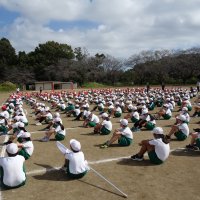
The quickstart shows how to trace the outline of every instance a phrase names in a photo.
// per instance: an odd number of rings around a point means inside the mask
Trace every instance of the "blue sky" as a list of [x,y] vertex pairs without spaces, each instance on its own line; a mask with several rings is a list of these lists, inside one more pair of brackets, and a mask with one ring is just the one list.
[[53,0],[0,0],[0,37],[6,37],[17,51],[24,51],[29,52],[34,50],[40,43],[44,43],[51,40],[61,43],[66,43],[74,48],[79,47],[86,48],[91,55],[98,53],[108,54],[115,57],[127,58],[142,51],[148,50],[179,49],[185,49],[193,47],[198,47],[200,43],[200,0],[153,0],[149,1],[143,0],[67,0],[61,0],[57,1]]

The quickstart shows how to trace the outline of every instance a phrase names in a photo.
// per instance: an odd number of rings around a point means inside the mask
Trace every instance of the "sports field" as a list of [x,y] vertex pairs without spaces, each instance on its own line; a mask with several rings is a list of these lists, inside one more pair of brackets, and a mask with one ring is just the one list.
[[[171,153],[167,161],[162,165],[155,166],[150,163],[147,157],[145,161],[139,162],[130,159],[131,155],[137,153],[139,149],[138,143],[143,139],[153,138],[151,131],[142,131],[134,133],[134,143],[129,147],[121,147],[114,145],[105,149],[101,149],[98,147],[112,136],[110,135],[104,136],[96,135],[92,135],[93,128],[82,128],[83,121],[72,121],[73,117],[68,117],[61,115],[62,120],[67,132],[66,138],[62,143],[69,148],[69,140],[74,138],[80,141],[82,146],[82,150],[91,167],[97,171],[116,186],[122,191],[127,194],[129,199],[158,200],[187,200],[189,199],[196,200],[200,199],[199,193],[200,171],[198,166],[200,163],[200,152],[196,151],[188,151],[183,147],[190,142],[190,137],[184,142],[172,140],[170,144],[171,149]],[[12,199],[18,200],[25,199],[71,200],[84,200],[93,199],[97,200],[104,199],[111,200],[124,199],[117,190],[91,171],[80,180],[70,180],[63,171],[59,169],[63,164],[64,157],[57,148],[54,140],[43,143],[39,141],[44,135],[44,131],[39,131],[46,125],[36,126],[32,116],[30,106],[24,104],[22,108],[26,109],[29,122],[27,130],[32,133],[32,139],[34,143],[35,150],[31,158],[26,161],[27,183],[22,187],[17,189],[1,191],[0,200],[3,199],[7,200]],[[171,125],[175,122],[174,118],[167,120],[157,120],[157,126],[162,126],[166,134],[169,132]],[[195,128],[199,127],[198,122],[200,118],[192,118],[189,125],[190,131]],[[119,127],[119,118],[112,118],[113,126],[113,130]],[[5,93],[0,95],[0,103],[4,102],[9,95]],[[0,136],[1,143],[7,140],[7,136]],[[5,155],[5,148],[1,145],[1,156]],[[151,113],[154,113],[159,109],[157,108]],[[177,113],[178,112],[173,112],[173,116]],[[128,127],[132,127],[131,122]],[[178,111],[177,107],[173,110]]]

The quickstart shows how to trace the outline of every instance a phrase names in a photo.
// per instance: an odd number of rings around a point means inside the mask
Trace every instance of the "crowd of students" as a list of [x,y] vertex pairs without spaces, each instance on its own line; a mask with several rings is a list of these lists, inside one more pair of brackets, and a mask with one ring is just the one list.
[[[0,158],[0,164],[3,175],[1,174],[3,185],[8,188],[13,187],[18,187],[24,184],[26,177],[23,169],[24,161],[29,159],[33,155],[34,148],[30,132],[27,131],[28,122],[25,110],[22,108],[25,102],[32,110],[33,117],[35,118],[35,126],[46,124],[44,137],[39,140],[42,142],[48,142],[53,134],[56,141],[61,141],[65,139],[66,135],[66,131],[60,114],[64,114],[68,117],[73,117],[72,121],[81,120],[84,128],[93,127],[93,134],[108,135],[108,140],[104,143],[100,145],[100,148],[107,148],[116,142],[121,146],[132,146],[135,137],[133,133],[146,129],[153,132],[153,138],[150,140],[142,140],[139,144],[141,147],[138,153],[131,156],[132,160],[142,161],[144,158],[144,153],[147,152],[151,162],[155,164],[161,164],[168,158],[170,151],[170,140],[173,136],[179,141],[186,140],[191,134],[191,142],[186,148],[195,150],[199,150],[200,146],[200,132],[198,128],[190,132],[189,127],[191,117],[200,117],[200,97],[197,90],[190,90],[182,88],[161,89],[157,88],[149,88],[148,91],[143,88],[128,88],[124,89],[109,89],[85,90],[78,92],[69,92],[63,91],[57,92],[23,93],[18,92],[11,94],[3,106],[0,115],[0,131],[2,135],[10,134],[9,140],[4,143],[8,157]],[[84,176],[88,169],[85,162],[80,142],[74,139],[70,143],[71,152],[66,152],[66,157],[65,165],[67,173],[72,177],[76,178]],[[171,129],[168,133],[164,133],[163,127],[157,127],[156,121],[161,119],[168,120],[173,117],[176,119],[174,125],[170,120]],[[113,130],[112,118],[119,118],[120,128]],[[14,162],[18,163],[14,171],[17,175],[13,175],[10,169]],[[173,112],[179,110],[177,115],[173,116]],[[159,112],[154,111],[155,107],[159,107]],[[193,105],[190,100],[195,97]]]

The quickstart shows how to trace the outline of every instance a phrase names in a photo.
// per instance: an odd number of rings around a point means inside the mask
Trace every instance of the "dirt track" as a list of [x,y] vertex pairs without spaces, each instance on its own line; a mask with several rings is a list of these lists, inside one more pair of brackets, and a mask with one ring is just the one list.
[[[62,115],[63,122],[67,131],[67,136],[63,143],[67,146],[71,138],[76,138],[81,142],[83,151],[87,160],[93,163],[90,165],[114,184],[121,190],[128,195],[128,199],[169,200],[185,200],[192,199],[196,200],[200,199],[199,193],[200,173],[198,165],[200,163],[199,152],[186,151],[182,148],[189,143],[190,138],[183,142],[173,141],[170,144],[172,151],[169,158],[163,165],[155,166],[150,163],[148,159],[142,162],[133,161],[129,159],[115,160],[94,165],[93,161],[98,161],[102,160],[129,156],[137,152],[139,149],[138,143],[143,139],[151,138],[152,134],[148,131],[142,131],[134,134],[134,144],[130,147],[119,147],[115,146],[105,149],[100,149],[99,145],[106,141],[111,136],[99,136],[90,134],[93,129],[89,128],[81,128],[82,122],[72,121],[72,118],[67,118]],[[23,105],[28,112],[29,122],[28,130],[32,132],[32,138],[34,141],[35,150],[33,156],[26,163],[27,177],[27,181],[25,186],[18,189],[1,191],[2,199],[35,199],[62,200],[66,199],[71,200],[79,199],[83,200],[94,199],[105,199],[109,200],[116,199],[122,199],[119,193],[112,187],[91,171],[83,178],[79,180],[69,180],[63,171],[59,170],[55,170],[44,173],[45,169],[51,169],[55,167],[60,167],[63,163],[63,157],[55,145],[55,141],[51,141],[47,143],[42,143],[38,141],[44,133],[39,130],[46,126],[37,126],[33,125],[33,119],[30,115],[31,110],[27,105]],[[174,120],[165,121],[159,119],[156,126],[162,126],[166,134],[170,129],[170,125],[174,124]],[[192,118],[189,126],[191,131],[194,127],[198,127],[197,122],[200,118]],[[119,119],[112,119],[115,128],[119,127],[118,123]],[[6,96],[1,95],[1,100],[5,100]],[[3,136],[1,136],[1,142],[3,142]]]

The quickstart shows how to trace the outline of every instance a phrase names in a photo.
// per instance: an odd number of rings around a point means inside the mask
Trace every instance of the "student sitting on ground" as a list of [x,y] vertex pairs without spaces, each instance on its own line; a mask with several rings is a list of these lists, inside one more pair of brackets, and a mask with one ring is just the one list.
[[170,139],[173,134],[174,134],[174,136],[178,139],[176,140],[182,141],[186,139],[188,137],[189,133],[189,128],[187,123],[186,122],[186,117],[184,115],[180,115],[178,116],[177,117],[177,124],[172,126],[171,130],[170,131],[166,137],[168,139]]
[[8,130],[8,123],[6,118],[5,118],[3,113],[0,113],[0,134],[5,134],[3,135],[7,134]]
[[155,114],[155,119],[160,119],[162,117],[167,120],[171,118],[172,114],[171,110],[169,109],[168,104],[164,104],[163,106],[157,114],[156,116]]
[[112,111],[110,115],[112,115],[110,116],[115,115],[113,116],[117,118],[121,117],[122,113],[122,110],[118,101],[117,103],[116,101],[115,106],[115,107]]
[[65,129],[62,123],[61,124],[61,120],[60,118],[56,118],[55,117],[54,122],[53,128],[48,131],[45,132],[45,136],[40,140],[43,142],[47,142],[49,141],[52,134],[55,134],[55,140],[58,141],[64,140],[66,133]]
[[126,119],[131,118],[131,120],[133,123],[137,123],[135,122],[139,121],[140,117],[138,111],[137,112],[137,107],[135,106],[132,107],[132,112],[127,114],[124,118]]
[[89,169],[87,162],[84,157],[84,153],[81,150],[81,146],[80,142],[74,139],[71,139],[70,142],[70,147],[72,151],[68,150],[65,155],[65,163],[63,167],[66,168],[67,175],[71,178],[76,179],[83,178],[81,177],[85,176]]
[[106,148],[110,146],[111,144],[117,140],[118,140],[118,144],[121,146],[130,146],[132,144],[133,140],[133,136],[132,132],[128,126],[128,120],[124,119],[121,119],[120,122],[120,128],[116,129],[113,134],[113,135],[110,140],[109,140],[99,147],[102,148]]
[[89,111],[88,112],[86,116],[87,117],[84,122],[83,125],[83,127],[87,128],[90,127],[95,127],[100,121],[98,116]]
[[109,117],[107,113],[103,113],[101,116],[103,120],[101,123],[97,124],[94,128],[94,134],[107,135],[111,133],[112,129],[112,122],[111,122]]
[[168,141],[165,139],[163,129],[160,127],[155,127],[152,132],[154,137],[154,139],[148,140],[142,140],[139,144],[141,147],[140,151],[136,154],[132,156],[131,157],[132,160],[142,161],[144,159],[144,155],[147,151],[150,161],[154,164],[161,164],[168,158],[170,151],[169,141]]
[[200,129],[198,128],[193,130],[196,132],[190,133],[191,137],[191,140],[189,145],[186,145],[186,148],[194,150],[199,150],[200,148]]
[[2,186],[6,189],[11,189],[19,187],[25,185],[26,177],[24,165],[25,160],[23,156],[19,155],[18,154],[18,149],[17,144],[13,143],[6,145],[6,151],[8,155],[8,157],[1,157],[0,160],[0,169],[1,173],[0,174],[1,178],[1,182]]
[[177,118],[179,115],[184,115],[186,117],[186,121],[184,121],[188,124],[190,120],[190,117],[188,112],[188,108],[187,107],[183,107],[179,114],[175,116],[176,120],[176,124],[175,122],[176,125],[178,123]]
[[146,128],[148,130],[153,130],[153,129],[155,126],[156,122],[154,117],[148,113],[148,109],[143,109],[139,120],[135,122],[134,127],[133,126],[131,130],[134,132],[140,131],[142,127]]
[[73,115],[73,117],[78,117],[81,111],[80,112],[80,108],[78,104],[76,104],[75,107],[75,109],[68,112],[68,113],[67,117],[71,117],[69,116]]
[[34,150],[33,142],[31,140],[31,134],[28,132],[22,132],[17,136],[18,138],[18,148],[20,149],[18,153],[20,155],[24,157],[26,159],[24,160],[28,160],[32,155]]

